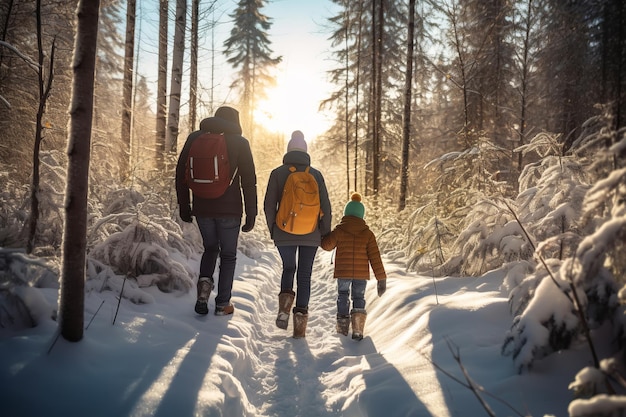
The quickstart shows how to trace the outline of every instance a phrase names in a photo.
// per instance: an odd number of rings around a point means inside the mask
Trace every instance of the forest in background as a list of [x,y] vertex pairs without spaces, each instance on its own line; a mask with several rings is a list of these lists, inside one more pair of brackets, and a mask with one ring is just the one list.
[[[329,52],[336,60],[336,69],[329,74],[337,90],[320,105],[337,115],[332,128],[314,143],[311,156],[328,180],[336,218],[350,190],[363,190],[369,222],[388,258],[405,259],[407,268],[428,275],[478,276],[494,268],[505,268],[513,321],[503,349],[522,371],[531,367],[535,359],[566,348],[602,325],[613,326],[616,359],[623,357],[626,218],[625,117],[626,91],[626,5],[620,0],[590,1],[386,1],[344,1],[333,1],[342,12],[328,18]],[[192,273],[161,257],[160,247],[174,247],[187,257],[200,248],[197,238],[185,241],[174,198],[172,162],[178,145],[197,122],[194,111],[166,120],[149,110],[155,100],[139,69],[130,72],[124,46],[128,44],[128,1],[102,1],[96,63],[87,228],[87,279],[106,280],[107,289],[120,292],[119,278],[130,277],[139,287],[155,285],[165,292],[188,291],[194,282]],[[16,285],[48,285],[58,279],[63,234],[68,128],[76,2],[11,0],[0,5],[0,104],[2,111],[0,240],[5,297],[17,297],[11,288]],[[251,132],[261,199],[269,169],[279,164],[285,144],[254,124],[253,106],[272,81],[271,70],[281,59],[272,55],[263,1],[241,0],[229,15],[240,30],[227,41],[233,77],[245,132]],[[193,2],[191,9],[179,9],[188,2],[179,0],[165,9],[169,20],[189,14],[189,28],[219,2]],[[562,317],[556,308],[537,316],[537,305],[550,305],[555,293],[538,290],[551,284],[570,305],[575,317]],[[549,334],[542,340],[531,340],[527,335],[536,320]],[[30,270],[30,282],[23,282],[11,269]],[[173,37],[193,44],[194,29]],[[255,44],[253,56],[240,55],[244,45]],[[33,198],[39,200],[33,228]],[[259,20],[246,19],[252,6]],[[221,103],[201,103],[209,109]],[[181,72],[192,75],[194,66]]]

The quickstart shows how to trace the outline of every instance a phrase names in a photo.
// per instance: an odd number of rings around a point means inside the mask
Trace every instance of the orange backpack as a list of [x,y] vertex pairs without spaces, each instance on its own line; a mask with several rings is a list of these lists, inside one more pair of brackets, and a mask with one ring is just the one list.
[[280,229],[292,234],[299,235],[309,234],[314,231],[322,214],[320,205],[319,186],[313,175],[309,173],[310,167],[308,167],[303,171],[296,171],[295,167],[291,166],[289,175],[284,186],[283,193],[279,206],[275,222]]

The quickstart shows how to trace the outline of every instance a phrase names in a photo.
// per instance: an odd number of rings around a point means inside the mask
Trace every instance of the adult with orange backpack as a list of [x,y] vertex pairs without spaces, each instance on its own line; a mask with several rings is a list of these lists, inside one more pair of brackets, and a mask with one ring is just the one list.
[[[265,215],[270,234],[281,257],[283,264],[279,296],[279,310],[276,321],[277,328],[287,329],[291,308],[295,300],[293,320],[294,325],[293,334],[295,338],[305,337],[310,296],[311,280],[314,259],[322,237],[330,232],[332,218],[331,207],[324,179],[321,172],[310,166],[310,156],[307,152],[307,145],[302,132],[297,130],[292,133],[282,165],[272,171],[268,183],[264,203]],[[294,290],[294,275],[297,283],[297,296]]]
[[[176,170],[176,188],[181,220],[192,223],[192,216],[195,216],[203,240],[204,252],[201,259],[197,291],[196,312],[203,315],[208,313],[208,299],[214,287],[214,273],[219,255],[220,259],[218,289],[215,301],[215,315],[227,315],[233,313],[234,307],[230,301],[236,264],[237,248],[240,226],[243,233],[253,230],[258,209],[257,204],[256,173],[249,142],[242,134],[238,111],[230,107],[224,106],[217,109],[215,116],[202,120],[199,130],[191,133],[188,137],[178,159]],[[245,224],[241,227],[242,216],[245,208]],[[190,189],[193,195],[193,208],[190,202]]]

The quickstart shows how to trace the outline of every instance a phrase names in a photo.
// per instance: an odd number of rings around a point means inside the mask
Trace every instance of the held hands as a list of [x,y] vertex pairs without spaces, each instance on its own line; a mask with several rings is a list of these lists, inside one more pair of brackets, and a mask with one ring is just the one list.
[[377,288],[378,296],[380,297],[385,293],[386,289],[386,279],[382,279],[377,282]]
[[249,232],[253,229],[255,222],[255,217],[246,216],[246,220],[244,225],[241,227],[242,232]]
[[191,223],[192,221],[191,209],[190,205],[186,204],[187,205],[179,205],[179,211],[180,217],[184,222]]

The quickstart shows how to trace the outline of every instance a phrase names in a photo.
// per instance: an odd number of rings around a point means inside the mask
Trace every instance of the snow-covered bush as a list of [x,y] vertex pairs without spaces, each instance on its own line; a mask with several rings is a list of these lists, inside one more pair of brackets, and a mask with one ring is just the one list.
[[58,288],[58,268],[46,260],[27,255],[20,249],[0,249],[0,331],[9,330],[17,330],[35,326],[43,320],[49,319],[55,315],[53,308],[45,299],[41,293],[40,288]]
[[[34,253],[40,255],[58,255],[60,251],[64,220],[63,205],[65,189],[65,177],[64,165],[65,157],[61,151],[42,151],[40,155],[40,184],[37,196],[39,200],[38,208],[39,216],[36,229]],[[9,171],[0,173],[0,183],[2,190],[0,197],[0,245],[6,247],[26,247],[28,224],[31,214],[31,184],[17,184],[13,179],[13,174]]]
[[[509,289],[511,310],[515,317],[511,330],[507,333],[502,349],[503,353],[512,356],[519,371],[529,369],[535,360],[553,352],[566,348],[583,337],[592,345],[587,329],[599,328],[603,323],[612,323],[616,335],[624,335],[623,320],[616,313],[623,314],[618,302],[618,289],[624,282],[624,253],[626,238],[626,169],[616,166],[614,156],[624,149],[625,137],[609,148],[595,149],[591,144],[607,143],[596,139],[608,136],[606,132],[601,135],[590,133],[591,141],[581,139],[575,142],[580,148],[571,150],[571,154],[564,157],[550,156],[525,170],[520,185],[528,188],[520,193],[518,204],[529,229],[540,241],[534,256],[539,267],[529,266],[530,273],[524,278],[512,268],[504,286]],[[611,172],[605,169],[606,165],[616,168]],[[603,160],[604,164],[597,165],[597,160]],[[549,274],[544,265],[550,268]]]
[[530,369],[536,359],[540,359],[554,352],[570,347],[571,343],[579,337],[581,324],[572,300],[572,296],[568,289],[570,283],[553,274],[549,279],[546,274],[530,280],[529,297],[522,299],[518,308],[525,305],[522,314],[515,316],[511,329],[506,334],[502,349],[502,354],[512,356],[515,364],[519,372]]
[[110,267],[114,274],[133,278],[140,288],[155,285],[164,292],[178,291],[188,291],[193,286],[192,275],[186,261],[199,251],[201,242],[198,236],[191,234],[188,239],[183,238],[183,230],[171,217],[163,214],[168,206],[154,195],[148,199],[135,190],[123,189],[112,192],[104,202],[103,217],[91,227],[91,242],[96,242],[88,254],[90,258]]
[[29,215],[28,207],[24,204],[28,193],[28,186],[17,184],[12,180],[10,172],[1,172],[0,178],[0,247],[16,247],[25,246],[23,240],[25,236],[23,232],[25,224]]
[[445,275],[466,273],[470,271],[481,271],[498,258],[496,252],[503,245],[513,248],[513,241],[481,244],[482,238],[489,233],[489,227],[500,227],[504,225],[501,221],[492,218],[481,224],[473,222],[482,218],[484,210],[490,211],[502,220],[502,216],[486,206],[491,205],[490,200],[508,195],[511,191],[510,186],[500,178],[502,173],[493,171],[494,162],[507,155],[507,151],[498,147],[484,136],[478,136],[474,146],[462,151],[449,152],[429,162],[425,167],[438,173],[432,193],[422,197],[423,207],[417,210],[410,220],[409,227],[403,224],[401,232],[406,236],[403,240],[404,250],[408,259],[407,267],[412,270],[428,270],[438,275]]
[[452,258],[443,268],[447,271],[467,275],[479,275],[489,270],[500,267],[504,263],[529,259],[532,254],[532,249],[519,224],[502,199],[486,199],[476,203],[469,211],[462,225],[462,230],[453,244],[451,251],[459,255],[458,271],[454,271],[452,264],[456,260]]

